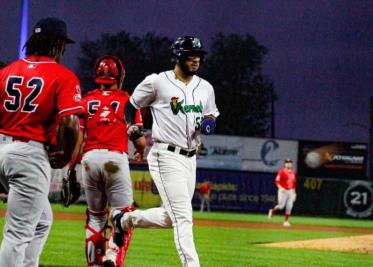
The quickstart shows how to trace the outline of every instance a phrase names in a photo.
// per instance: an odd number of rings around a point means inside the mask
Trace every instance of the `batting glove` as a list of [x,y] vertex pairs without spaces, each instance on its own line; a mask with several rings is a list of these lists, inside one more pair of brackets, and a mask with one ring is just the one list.
[[206,116],[201,122],[201,132],[206,135],[210,135],[210,134],[214,133],[216,127],[216,123],[214,119],[210,117]]

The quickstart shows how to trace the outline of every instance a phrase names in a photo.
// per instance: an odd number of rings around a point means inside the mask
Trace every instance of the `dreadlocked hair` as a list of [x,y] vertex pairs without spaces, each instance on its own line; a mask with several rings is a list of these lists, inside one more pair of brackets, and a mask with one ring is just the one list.
[[65,41],[60,38],[55,37],[53,36],[43,35],[33,34],[28,40],[25,45],[26,51],[26,56],[27,56],[33,55],[55,57],[54,56],[58,53],[56,52],[61,50]]

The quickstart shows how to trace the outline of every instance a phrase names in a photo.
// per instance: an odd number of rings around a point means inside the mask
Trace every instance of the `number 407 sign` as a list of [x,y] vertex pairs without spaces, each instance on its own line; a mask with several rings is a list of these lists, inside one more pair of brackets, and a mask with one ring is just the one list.
[[372,214],[373,206],[373,193],[372,184],[368,182],[364,181],[353,181],[346,190],[344,194],[344,202],[346,209],[347,207],[346,213],[350,216],[360,218],[364,218],[368,217]]

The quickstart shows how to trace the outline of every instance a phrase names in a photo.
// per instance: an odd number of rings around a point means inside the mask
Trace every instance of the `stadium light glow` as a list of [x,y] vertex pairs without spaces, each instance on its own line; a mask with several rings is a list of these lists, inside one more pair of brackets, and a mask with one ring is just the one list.
[[19,58],[24,58],[25,56],[25,51],[23,48],[27,40],[28,30],[28,10],[29,4],[28,0],[22,0],[22,4],[20,32],[19,47],[18,52]]

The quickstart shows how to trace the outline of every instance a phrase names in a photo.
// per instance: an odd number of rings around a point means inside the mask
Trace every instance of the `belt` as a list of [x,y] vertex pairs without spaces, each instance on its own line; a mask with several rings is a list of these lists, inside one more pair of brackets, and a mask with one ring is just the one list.
[[185,156],[189,157],[193,157],[196,153],[196,149],[192,150],[189,151],[181,148],[179,149],[177,149],[177,147],[172,145],[168,145],[167,150],[173,152],[178,153]]
[[195,149],[191,150],[187,150],[170,144],[160,143],[156,142],[158,143],[154,143],[155,148],[168,150],[169,151],[182,155],[189,157],[193,157],[196,153],[197,150]]

